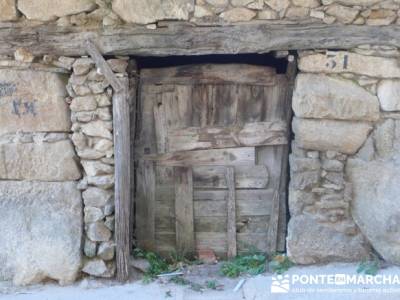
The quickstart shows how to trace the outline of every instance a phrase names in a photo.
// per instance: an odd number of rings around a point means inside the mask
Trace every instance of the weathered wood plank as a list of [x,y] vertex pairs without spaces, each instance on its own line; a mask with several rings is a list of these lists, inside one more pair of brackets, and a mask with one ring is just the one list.
[[128,68],[129,86],[128,96],[130,111],[129,110],[130,118],[130,151],[131,155],[129,165],[130,163],[130,194],[131,198],[130,205],[130,239],[129,244],[131,248],[133,244],[134,236],[135,216],[134,214],[136,201],[135,196],[136,183],[135,178],[135,145],[134,143],[136,135],[136,125],[137,115],[136,117],[137,109],[137,95],[138,85],[137,74],[138,70],[136,60],[130,59],[128,64]]
[[145,155],[144,159],[151,161],[155,161],[159,166],[193,166],[200,165],[204,166],[233,165],[255,165],[255,147],[243,147],[241,148],[236,148],[218,149],[206,150],[186,151],[162,154],[160,155]]
[[179,85],[192,84],[211,84],[232,83],[256,85],[275,85],[275,69],[269,67],[265,67],[243,64],[223,64],[219,65],[213,64],[203,64],[201,65],[193,65],[155,69],[145,69],[141,74],[141,79],[144,84],[175,84]]
[[[257,165],[253,166],[235,166],[235,188],[266,188],[268,184],[269,178],[269,173],[267,167],[263,165]],[[197,166],[193,168],[194,183],[194,187],[198,189],[203,189],[207,188],[211,189],[220,188],[227,189],[227,184],[225,176],[225,167],[219,166]]]
[[234,167],[226,167],[226,180],[228,188],[227,207],[227,233],[228,249],[227,254],[229,258],[235,257],[237,255],[236,236],[236,210],[235,175],[235,171]]
[[[228,244],[226,234],[217,232],[196,232],[196,249],[211,249],[218,253],[227,253]],[[237,246],[239,254],[243,254],[247,253],[256,249],[263,252],[268,252],[267,243],[267,232],[261,233],[253,233],[249,234],[245,233],[237,233]]]
[[376,44],[400,47],[400,32],[397,25],[381,26],[369,26],[329,24],[301,24],[297,25],[261,23],[224,26],[215,26],[193,27],[193,25],[175,23],[174,26],[159,28],[154,30],[139,26],[128,25],[117,28],[95,28],[91,29],[74,26],[57,26],[53,24],[41,25],[29,28],[13,23],[1,24],[0,33],[0,55],[12,55],[17,48],[24,47],[36,55],[50,54],[76,56],[85,55],[84,42],[89,39],[96,43],[103,55],[122,55],[155,56],[183,55],[218,54],[263,53],[275,50],[318,49],[334,48],[349,49],[364,44]]
[[206,232],[195,232],[196,249],[211,249],[216,252],[221,253],[226,253],[227,251],[227,238],[226,233]]
[[175,167],[175,206],[176,228],[176,241],[178,253],[182,255],[193,255],[195,247],[194,236],[194,222],[193,199],[193,194],[192,169],[189,167]]
[[[271,214],[272,204],[273,190],[266,190],[260,189],[258,190],[236,190],[236,212],[237,216],[262,216]],[[194,213],[195,217],[211,216],[220,217],[226,217],[228,191],[224,190],[220,190],[216,191],[194,191]]]
[[279,186],[275,191],[273,196],[271,212],[270,218],[270,222],[268,230],[268,249],[270,253],[275,252],[277,249],[278,235],[278,228],[280,212],[280,204],[281,200]]
[[111,68],[105,60],[104,58],[95,45],[89,40],[88,39],[85,43],[85,47],[87,52],[91,57],[95,63],[97,67],[105,77],[109,84],[113,87],[114,91],[119,92],[123,89],[123,87],[112,70],[111,69]]
[[168,135],[169,145],[169,150],[172,152],[202,149],[217,148],[242,147],[270,145],[278,145],[287,144],[287,126],[285,122],[281,121],[276,121],[272,122],[267,122],[247,123],[241,126],[225,127],[191,127],[170,131]]
[[[238,233],[262,233],[267,232],[268,228],[269,220],[270,216],[237,216],[236,221],[236,227]],[[206,217],[195,217],[195,232],[218,232],[227,233],[227,221],[226,217]],[[166,218],[159,221],[162,223],[163,227],[160,224],[160,228],[171,228],[175,226],[169,219]]]
[[130,145],[130,127],[129,86],[129,80],[125,78],[119,81],[121,89],[114,94],[113,101],[113,118],[114,140],[115,176],[115,231],[116,253],[117,280],[121,281],[126,281],[129,277],[129,261],[131,246],[130,244],[131,236],[130,216],[131,212],[131,179],[130,164],[125,163],[130,161],[131,150]]
[[136,231],[138,246],[143,249],[154,251],[155,243],[155,217],[156,213],[155,186],[155,170],[154,162],[141,160],[138,165],[137,176],[141,180],[138,180],[138,185],[136,207]]

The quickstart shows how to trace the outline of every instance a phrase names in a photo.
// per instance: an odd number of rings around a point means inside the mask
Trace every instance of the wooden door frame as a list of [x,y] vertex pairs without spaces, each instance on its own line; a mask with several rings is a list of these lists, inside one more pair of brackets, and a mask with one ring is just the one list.
[[128,67],[128,78],[117,78],[106,61],[103,56],[94,44],[88,39],[85,44],[87,52],[110,84],[114,91],[112,99],[113,114],[113,130],[114,150],[115,172],[114,197],[115,207],[115,226],[114,235],[116,247],[116,276],[118,281],[123,282],[129,279],[129,264],[132,241],[133,229],[133,205],[134,201],[132,192],[134,185],[132,174],[133,162],[133,149],[131,141],[132,133],[135,129],[136,88],[136,64],[131,62]]
[[[135,122],[138,80],[137,82],[137,68],[136,63],[130,63],[128,73],[131,78],[117,78],[96,46],[89,39],[85,43],[87,52],[104,75],[114,90],[113,99],[113,134],[114,140],[115,182],[114,188],[115,196],[115,232],[116,254],[116,275],[118,281],[123,282],[129,279],[129,261],[132,242],[134,217],[133,213],[134,197],[134,182],[133,178],[134,166],[134,147],[132,141],[135,135]],[[295,59],[290,60],[288,56],[288,65],[286,75],[288,77],[290,89],[292,90],[297,64]],[[282,191],[279,187],[275,194],[275,202],[279,203],[281,197],[285,197],[287,191]],[[286,181],[286,176],[281,174],[281,182],[280,187],[284,186],[282,179]],[[234,232],[234,223],[231,222],[232,228],[230,235]],[[278,206],[276,213],[276,218],[280,215]],[[235,255],[236,251],[231,250],[231,255]],[[277,236],[278,227],[274,229]],[[291,92],[286,97],[291,97]],[[285,150],[284,155],[288,156]]]

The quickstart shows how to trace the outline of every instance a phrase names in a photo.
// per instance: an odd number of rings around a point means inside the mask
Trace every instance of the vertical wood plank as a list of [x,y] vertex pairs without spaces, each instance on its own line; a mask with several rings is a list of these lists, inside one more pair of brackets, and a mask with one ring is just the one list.
[[175,205],[176,227],[176,237],[177,253],[184,255],[193,255],[195,246],[194,237],[194,224],[193,201],[193,176],[191,167],[174,167],[175,183]]
[[277,248],[278,236],[278,230],[280,206],[281,197],[280,196],[279,187],[280,186],[276,187],[274,191],[274,195],[272,201],[272,206],[270,220],[268,230],[268,249],[269,253],[271,253],[276,252]]
[[130,191],[130,195],[131,199],[130,204],[130,219],[129,246],[132,247],[133,243],[133,236],[135,220],[134,209],[135,211],[135,189],[136,185],[135,174],[135,146],[134,142],[136,137],[137,103],[138,79],[138,73],[137,64],[135,60],[129,60],[128,68],[129,80],[129,90],[128,97],[130,109],[130,151],[131,155],[130,160],[130,180],[131,184]]
[[235,183],[235,174],[234,167],[229,166],[226,168],[226,172],[225,176],[228,189],[227,206],[227,241],[228,247],[227,252],[228,258],[232,258],[237,255],[237,251],[236,228],[236,206]]
[[130,225],[131,203],[130,186],[131,182],[130,161],[131,157],[130,138],[130,109],[128,100],[129,80],[126,78],[118,80],[123,88],[114,94],[113,101],[113,118],[115,165],[115,231],[116,253],[117,280],[122,281],[126,281],[129,276],[130,234]]

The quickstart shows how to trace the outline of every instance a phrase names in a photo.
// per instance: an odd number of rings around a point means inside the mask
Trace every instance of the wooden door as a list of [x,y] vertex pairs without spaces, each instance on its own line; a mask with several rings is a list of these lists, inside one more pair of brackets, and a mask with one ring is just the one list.
[[170,253],[190,254],[200,249],[211,249],[221,257],[232,256],[254,249],[269,252],[283,251],[286,228],[286,188],[288,124],[290,117],[290,85],[286,74],[277,74],[273,68],[238,64],[234,65],[195,65],[156,69],[142,69],[140,76],[138,135],[135,145],[138,160],[137,165],[136,236],[139,247],[166,255]]

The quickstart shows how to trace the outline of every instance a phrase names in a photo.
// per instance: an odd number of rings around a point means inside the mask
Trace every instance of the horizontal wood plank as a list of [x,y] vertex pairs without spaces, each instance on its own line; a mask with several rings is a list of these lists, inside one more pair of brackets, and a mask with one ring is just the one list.
[[[206,232],[199,232],[195,234],[196,238],[196,249],[211,249],[217,252],[222,253],[227,253],[227,240],[226,233]],[[253,234],[242,233],[238,233],[237,236],[238,243],[237,245],[239,254],[247,253],[252,250],[256,249],[263,252],[267,252],[267,241],[268,237],[266,232]]]
[[268,86],[275,84],[276,80],[275,73],[276,75],[275,69],[270,67],[257,66],[244,64],[203,64],[201,65],[192,65],[154,69],[144,69],[141,73],[141,80],[142,84],[175,84],[179,85],[194,84],[222,84],[231,83]]
[[272,145],[280,145],[287,144],[287,127],[285,122],[281,121],[275,121],[273,122],[265,122],[247,123],[242,126],[224,127],[191,127],[182,129],[172,130],[168,135],[169,151],[173,152],[180,151],[201,149],[218,148],[241,147]]
[[[257,165],[253,166],[235,166],[235,188],[266,188],[268,184],[269,180],[269,173],[267,167],[262,165]],[[211,188],[221,188],[226,189],[227,185],[226,180],[224,174],[226,167],[220,166],[198,166],[193,168],[194,183],[194,187],[198,189]]]
[[[262,216],[271,214],[273,191],[271,190],[258,190],[236,190],[236,208],[238,216]],[[227,203],[228,191],[224,190],[217,191],[194,191],[194,216],[197,217],[211,216],[220,217],[226,217],[227,213]]]
[[205,150],[186,151],[170,153],[158,155],[145,155],[144,160],[156,161],[158,165],[165,166],[179,166],[183,167],[190,166],[216,166],[229,165],[233,166],[242,165],[255,165],[255,147],[244,147],[240,148],[220,149]]
[[279,24],[263,23],[243,24],[224,26],[204,26],[195,27],[191,24],[182,23],[180,25],[174,22],[174,26],[165,27],[154,30],[139,26],[128,25],[119,27],[92,28],[73,26],[56,26],[52,24],[44,24],[29,28],[20,24],[10,23],[2,23],[0,29],[0,55],[13,55],[16,49],[23,47],[28,49],[35,55],[52,54],[56,55],[81,56],[87,54],[83,44],[89,38],[96,44],[103,55],[127,55],[150,56],[221,54],[256,53],[265,53],[273,50],[320,49],[332,48],[349,49],[365,44],[377,44],[400,47],[400,32],[397,25],[381,26],[369,26],[330,24]]

